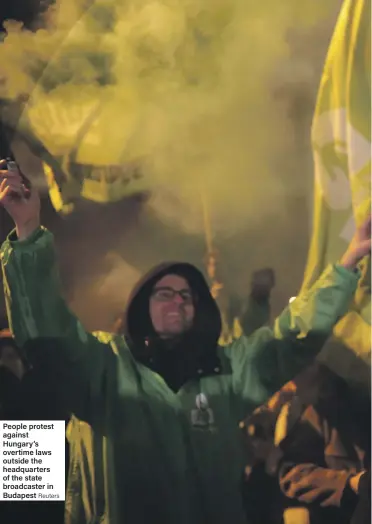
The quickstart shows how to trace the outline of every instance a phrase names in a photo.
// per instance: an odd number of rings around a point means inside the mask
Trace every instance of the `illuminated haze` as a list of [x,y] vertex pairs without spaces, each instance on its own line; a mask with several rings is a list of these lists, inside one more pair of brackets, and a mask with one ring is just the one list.
[[[307,211],[302,206],[311,187],[312,170],[308,147],[310,118],[328,39],[331,34],[339,1],[291,0],[258,2],[254,0],[141,0],[88,2],[63,0],[48,11],[43,22],[47,27],[33,33],[20,30],[19,24],[8,22],[5,42],[0,48],[0,74],[5,80],[0,89],[1,97],[13,99],[26,93],[32,95],[33,118],[46,123],[38,126],[44,143],[56,146],[59,153],[67,153],[73,142],[67,128],[85,116],[78,110],[99,103],[101,109],[92,127],[92,140],[80,145],[77,161],[100,164],[137,162],[153,195],[148,204],[161,220],[176,225],[187,233],[203,233],[203,225],[200,192],[205,194],[215,240],[227,259],[225,272],[240,275],[262,265],[271,265],[282,272],[283,285],[288,287],[288,253],[282,251],[291,244],[301,249],[301,264],[306,254]],[[298,239],[292,244],[293,237],[303,232],[303,243]],[[230,278],[232,287],[238,288],[236,276]],[[303,117],[296,120],[296,102]],[[55,113],[48,109],[57,101]],[[160,259],[173,254],[161,252]]]

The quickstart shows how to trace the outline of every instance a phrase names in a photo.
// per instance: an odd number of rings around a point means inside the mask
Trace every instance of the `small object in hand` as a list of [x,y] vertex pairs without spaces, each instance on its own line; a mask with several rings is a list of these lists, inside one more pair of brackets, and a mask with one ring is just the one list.
[[[22,181],[22,193],[23,193],[22,197],[27,199],[30,197],[31,189],[31,185],[29,180],[25,176],[19,169],[17,163],[13,160],[9,158],[6,159],[7,166],[7,170],[11,172],[16,172],[18,171],[21,177]],[[20,195],[14,193],[12,196],[14,198],[20,198]]]
[[16,171],[18,170],[16,162],[15,162],[10,159],[8,159],[6,160],[7,164],[7,170],[10,171]]

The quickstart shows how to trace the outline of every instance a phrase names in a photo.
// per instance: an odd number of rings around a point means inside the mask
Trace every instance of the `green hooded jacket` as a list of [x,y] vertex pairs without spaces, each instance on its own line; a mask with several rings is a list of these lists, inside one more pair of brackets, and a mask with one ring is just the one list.
[[[277,319],[273,329],[264,326],[248,338],[242,337],[226,347],[217,347],[221,321],[217,307],[200,272],[189,264],[171,264],[159,269],[137,287],[129,304],[125,336],[87,333],[81,324],[69,310],[61,296],[52,234],[42,227],[24,241],[17,241],[15,233],[11,233],[1,250],[4,283],[10,326],[17,342],[28,350],[32,360],[35,347],[42,359],[48,359],[50,372],[67,408],[74,414],[69,430],[71,460],[66,501],[66,523],[71,524],[246,524],[241,497],[241,483],[245,463],[245,448],[239,422],[314,359],[336,322],[346,312],[357,285],[358,275],[337,265],[328,267],[313,288],[290,304]],[[148,311],[143,310],[144,298],[148,297],[149,285],[170,269],[185,275],[198,295],[193,336],[179,371],[181,377],[179,390],[170,388],[151,363],[157,355],[146,350],[153,345],[140,337],[142,327],[148,323]],[[201,345],[194,335],[200,336]]]

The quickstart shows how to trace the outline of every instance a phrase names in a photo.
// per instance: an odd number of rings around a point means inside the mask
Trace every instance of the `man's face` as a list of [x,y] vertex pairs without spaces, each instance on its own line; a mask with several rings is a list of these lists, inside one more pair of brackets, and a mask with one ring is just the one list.
[[7,368],[20,380],[21,380],[25,372],[24,366],[22,361],[17,352],[11,345],[3,347],[1,352],[0,359],[0,366],[3,366]]
[[194,305],[192,292],[188,283],[183,277],[169,274],[165,276],[155,284],[150,300],[150,315],[154,329],[159,336],[163,338],[171,338],[181,334],[188,330],[192,325],[194,317]]

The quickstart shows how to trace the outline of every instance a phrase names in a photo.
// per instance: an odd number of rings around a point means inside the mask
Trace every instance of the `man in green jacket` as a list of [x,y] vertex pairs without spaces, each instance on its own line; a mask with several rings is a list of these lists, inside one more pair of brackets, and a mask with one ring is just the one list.
[[266,327],[223,348],[217,345],[221,327],[220,315],[203,277],[195,267],[185,263],[165,264],[148,275],[135,290],[128,306],[124,336],[88,333],[65,305],[60,293],[54,257],[53,237],[39,222],[40,201],[35,191],[26,189],[19,173],[1,170],[0,201],[14,220],[16,227],[2,247],[1,257],[10,326],[18,343],[28,349],[31,359],[33,344],[49,360],[56,387],[63,396],[67,408],[75,415],[69,431],[71,460],[66,503],[66,519],[69,524],[246,524],[240,492],[240,485],[245,463],[245,451],[238,425],[240,420],[267,399],[314,358],[337,321],[347,310],[358,281],[357,262],[370,252],[369,222],[359,229],[340,263],[329,267],[311,291],[295,300],[276,321],[273,330]]

